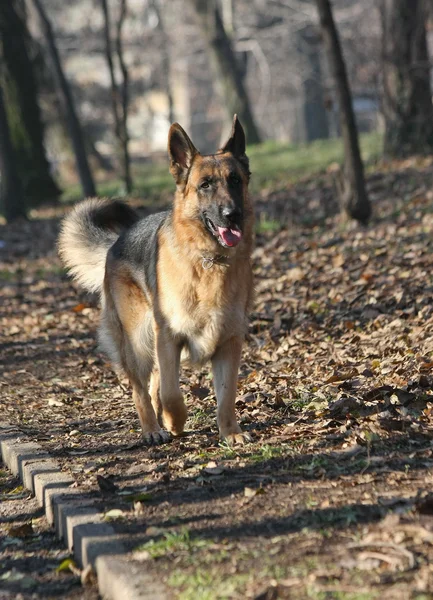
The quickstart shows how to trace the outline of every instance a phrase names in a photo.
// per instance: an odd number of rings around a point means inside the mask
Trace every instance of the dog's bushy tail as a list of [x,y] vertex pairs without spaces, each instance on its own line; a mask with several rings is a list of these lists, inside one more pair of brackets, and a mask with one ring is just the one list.
[[106,257],[109,249],[115,242],[123,230],[128,228],[138,220],[138,214],[130,207],[122,201],[92,198],[79,203],[63,221],[58,243],[60,257],[76,281],[89,291],[96,292],[101,291],[104,278]]

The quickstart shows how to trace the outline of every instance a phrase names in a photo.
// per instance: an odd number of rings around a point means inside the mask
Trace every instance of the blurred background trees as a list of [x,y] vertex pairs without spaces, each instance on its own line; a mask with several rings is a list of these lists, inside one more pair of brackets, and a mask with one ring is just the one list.
[[44,202],[56,202],[61,192],[51,174],[44,146],[44,128],[39,103],[37,76],[36,48],[27,28],[27,15],[25,2],[19,0],[0,2],[0,84],[2,89],[10,137],[14,150],[14,160],[28,206],[36,206]]
[[0,161],[1,183],[2,210],[7,221],[11,221],[21,217],[26,217],[26,212],[25,201],[21,182],[21,178],[18,172],[17,162],[11,136],[2,89],[0,86]]
[[39,17],[41,25],[41,29],[45,38],[47,53],[51,62],[59,103],[62,108],[75,157],[78,175],[80,180],[84,196],[92,196],[96,195],[96,191],[87,158],[81,125],[77,115],[74,102],[69,84],[65,76],[58,50],[56,44],[54,34],[51,23],[46,13],[41,0],[32,0]]
[[317,5],[322,36],[328,59],[329,65],[334,81],[339,108],[340,120],[344,150],[344,169],[341,173],[338,190],[343,210],[347,212],[349,216],[363,223],[367,223],[371,214],[371,208],[365,185],[363,166],[359,144],[351,91],[349,85],[345,63],[338,34],[333,17],[331,5],[329,0],[317,0]]
[[418,153],[430,153],[433,149],[433,110],[431,88],[431,68],[427,44],[427,33],[426,28],[429,4],[426,0],[383,0],[381,7],[383,75],[383,101],[385,121],[385,153],[390,156],[398,157]]
[[[121,0],[115,27],[115,38],[113,43],[112,38],[112,25],[108,0],[100,0],[104,19],[104,26],[105,56],[110,76],[112,111],[114,122],[114,128],[117,150],[116,154],[121,165],[122,175],[126,192],[130,193],[132,189],[132,183],[129,148],[128,118],[129,96],[129,73],[124,59],[123,44],[123,28],[127,14],[127,0]],[[113,44],[114,46],[120,72],[121,82],[118,84],[114,62]]]
[[213,65],[214,78],[219,90],[221,101],[227,112],[228,119],[232,118],[233,114],[237,113],[241,121],[250,144],[256,144],[260,142],[260,137],[250,105],[250,101],[243,80],[243,74],[238,65],[238,58],[233,50],[231,40],[224,26],[218,3],[214,0],[191,0],[193,4],[210,59]]
[[[181,122],[203,153],[214,151],[227,132],[234,112],[238,113],[246,129],[249,144],[272,141],[290,144],[308,143],[318,139],[338,138],[350,129],[353,149],[358,133],[383,132],[385,154],[392,157],[431,152],[433,130],[429,38],[430,3],[426,0],[337,0],[327,2],[340,46],[340,66],[336,72],[318,10],[319,0],[69,0],[12,0],[0,3],[0,78],[11,141],[27,207],[58,198],[60,184],[68,192],[80,180],[82,195],[94,194],[95,184],[122,179],[112,193],[142,193],[144,165],[165,155],[168,128],[173,119]],[[362,177],[362,161],[354,156],[361,176],[351,176],[347,167],[350,156],[345,145],[341,196],[346,212],[364,222],[369,211],[368,199],[364,193],[348,194],[348,182],[359,187]],[[347,130],[347,119],[341,119],[343,106],[353,109],[352,125]],[[349,96],[341,94],[341,64],[346,72]],[[357,210],[361,197],[365,212]]]

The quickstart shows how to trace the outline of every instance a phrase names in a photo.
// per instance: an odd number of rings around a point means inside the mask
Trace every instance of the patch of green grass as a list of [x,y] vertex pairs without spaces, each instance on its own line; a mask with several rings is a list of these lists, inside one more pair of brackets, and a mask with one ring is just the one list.
[[244,453],[239,449],[231,446],[223,441],[219,443],[219,449],[210,451],[204,450],[199,452],[197,456],[199,460],[234,460],[238,457],[241,458],[245,458]]
[[6,281],[8,282],[16,280],[18,277],[22,277],[22,273],[21,271],[19,272],[11,270],[5,269],[1,269],[0,272],[0,281]]
[[[176,589],[178,598],[182,600],[194,600],[198,599],[219,600],[230,599],[234,597],[245,597],[246,588],[258,581],[265,585],[267,581],[282,579],[288,576],[288,566],[275,564],[272,556],[264,556],[261,550],[249,548],[248,551],[241,551],[228,544],[225,550],[218,549],[216,552],[214,548],[207,554],[202,552],[199,557],[199,563],[194,563],[194,569],[191,573],[180,569],[173,572],[168,580],[168,585]],[[235,574],[226,572],[226,566],[232,564],[231,559],[234,554],[237,559],[238,570]],[[256,571],[251,570],[250,564],[251,558],[260,559],[260,569]]]
[[312,394],[310,389],[306,389],[303,387],[294,387],[292,390],[292,398],[287,402],[287,406],[292,410],[297,410],[301,411],[308,407],[311,402],[312,398]]
[[[333,162],[343,162],[343,144],[341,139],[317,140],[313,143],[299,145],[268,141],[247,149],[252,171],[251,192],[256,193],[265,188],[272,190],[284,188],[288,183],[293,183],[303,177],[323,171]],[[145,205],[160,209],[166,202],[166,196],[175,189],[173,180],[168,170],[168,157],[166,163],[134,165],[132,170],[134,185],[133,197],[139,197]],[[360,135],[361,152],[365,161],[370,162],[382,155],[382,136],[378,132]],[[102,196],[124,196],[123,183],[117,177],[97,182],[98,194]],[[79,184],[65,186],[62,201],[69,203],[82,199],[82,193]],[[275,224],[270,221],[261,227],[275,227]]]
[[276,232],[280,230],[282,225],[281,226],[281,221],[273,219],[268,219],[266,215],[263,212],[256,223],[256,232],[259,233],[272,232]]
[[[176,559],[166,581],[167,585],[171,587],[176,598],[180,600],[227,600],[235,598],[250,597],[251,591],[258,587],[265,588],[272,583],[293,577],[300,579],[301,587],[296,589],[293,597],[308,598],[312,600],[374,600],[378,594],[365,591],[362,580],[359,581],[359,592],[339,590],[340,581],[330,578],[327,583],[330,589],[325,591],[317,588],[308,582],[308,575],[323,566],[316,557],[306,557],[301,563],[293,565],[285,559],[283,563],[277,561],[275,555],[279,553],[279,538],[275,538],[276,552],[263,552],[263,548],[249,547],[243,549],[232,543],[226,543],[223,548],[221,543],[209,542],[208,548],[194,554],[193,558],[186,561],[181,555],[192,540],[187,536],[181,535],[173,545],[174,538],[170,538],[169,560]],[[233,557],[236,557],[236,571],[233,571]],[[252,561],[259,561],[257,568],[252,568]],[[180,552],[174,549],[181,548]],[[175,557],[170,556],[177,552]]]
[[170,554],[185,552],[190,555],[197,550],[207,547],[210,543],[209,541],[197,538],[191,538],[188,529],[184,528],[179,531],[171,532],[169,531],[164,533],[162,538],[158,539],[152,539],[136,548],[135,551],[147,551],[153,559],[160,558]]
[[[263,550],[250,548],[244,552],[228,547],[224,557],[226,564],[222,564],[220,551],[210,553],[205,561],[203,553],[198,557],[199,563],[195,562],[193,571],[178,568],[168,578],[167,584],[176,590],[176,597],[182,600],[226,600],[237,598],[247,597],[247,591],[259,584],[264,588],[272,581],[282,580],[292,576],[304,578],[312,571],[318,568],[316,559],[308,558],[303,564],[294,567],[287,563],[283,564],[276,564],[274,556],[263,554]],[[227,572],[227,566],[231,564],[232,551],[237,558],[237,573]],[[260,567],[255,570],[251,568],[251,559],[260,560]]]
[[[293,182],[307,175],[323,171],[333,162],[341,163],[344,156],[342,139],[319,140],[309,144],[296,145],[270,141],[248,148],[248,154],[250,161],[252,173],[251,188],[254,193],[264,188],[278,188],[288,182]],[[382,136],[377,133],[360,135],[360,142],[362,155],[365,162],[370,162],[382,155]]]
[[[160,198],[160,196],[175,190],[175,185],[172,177],[168,169],[168,157],[167,162],[162,164],[151,163],[137,166],[133,166],[132,170],[134,187],[131,197],[140,199],[143,205],[161,208],[165,203],[164,198]],[[98,195],[105,197],[121,197],[125,196],[125,191],[123,182],[118,178],[112,178],[96,181]],[[70,203],[78,201],[83,198],[81,187],[78,182],[70,185],[64,186],[64,191],[62,195],[62,201],[66,203]]]
[[310,588],[307,593],[309,594],[306,596],[312,600],[373,600],[378,597],[377,593],[371,591],[367,592],[349,592],[336,590],[330,591],[318,591]]
[[217,451],[221,459],[234,459],[237,457],[243,458],[245,454],[241,447],[232,446],[226,441],[221,441],[219,444],[220,451]]
[[289,405],[290,409],[292,409],[298,411],[302,411],[308,407],[311,401],[310,397],[307,398],[309,399],[303,399],[301,398],[295,399],[292,401],[290,401]]
[[277,458],[288,456],[293,454],[293,449],[290,444],[283,443],[278,445],[268,445],[266,444],[262,446],[255,452],[246,457],[250,460],[254,462],[261,462]]
[[254,464],[277,458],[287,457],[293,455],[294,451],[294,444],[283,443],[278,445],[270,445],[266,444],[258,447],[254,446],[252,450],[247,447],[234,447],[229,445],[225,442],[220,442],[218,450],[209,451],[203,451],[197,456],[201,460],[234,460],[238,458],[247,463]]
[[38,268],[35,272],[35,277],[43,278],[49,275],[60,276],[64,276],[68,273],[67,269],[58,265],[54,264],[52,265]]
[[251,577],[250,575],[240,574],[226,576],[214,569],[205,570],[203,569],[198,569],[191,573],[184,572],[183,570],[175,570],[170,576],[167,582],[169,586],[177,589],[177,599],[182,600],[228,600],[232,598],[240,592]]
[[333,462],[331,458],[323,455],[318,455],[313,457],[308,463],[297,465],[294,467],[296,471],[307,472],[312,472],[318,469],[326,469],[333,466]]
[[[209,411],[206,411],[200,408],[196,408],[188,417],[186,425],[186,429],[196,429],[210,424],[211,414],[209,414]],[[212,417],[214,412],[212,411]]]

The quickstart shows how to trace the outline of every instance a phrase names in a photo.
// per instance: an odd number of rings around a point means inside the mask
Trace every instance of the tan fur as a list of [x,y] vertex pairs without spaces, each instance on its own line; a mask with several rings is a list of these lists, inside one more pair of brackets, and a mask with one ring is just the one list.
[[[253,245],[253,210],[248,194],[248,170],[239,161],[248,161],[243,154],[239,159],[226,149],[212,156],[201,156],[178,125],[174,125],[170,132],[171,138],[179,136],[170,151],[171,167],[177,186],[170,226],[162,226],[158,232],[158,256],[156,264],[157,285],[156,294],[142,287],[132,264],[109,254],[106,263],[102,295],[102,315],[99,336],[101,345],[116,366],[128,375],[133,389],[133,396],[145,438],[150,444],[166,441],[168,435],[161,425],[175,435],[182,433],[187,416],[186,409],[179,384],[179,371],[181,359],[196,365],[212,360],[217,404],[217,419],[221,436],[234,443],[248,441],[249,435],[241,432],[235,416],[235,401],[242,344],[247,328],[247,316],[252,294],[251,254]],[[236,247],[223,247],[206,229],[199,214],[209,200],[197,192],[201,180],[206,176],[218,182],[217,201],[223,204],[230,200],[229,176],[235,172],[242,178],[243,210],[243,236]],[[60,241],[61,255],[77,279],[91,289],[101,288],[101,260],[108,254],[107,242],[90,258],[91,244],[86,239],[83,250],[78,247],[83,241],[83,215],[87,214],[84,208],[78,207],[74,216],[64,225]],[[222,257],[208,269],[203,268],[203,257]],[[235,118],[232,135],[226,147],[235,147],[238,123]]]
[[[250,259],[253,240],[253,212],[248,195],[244,197],[245,215],[244,238],[239,246],[225,251],[230,258],[229,264],[215,265],[210,270],[203,270],[202,256],[211,253],[221,253],[221,249],[203,228],[201,223],[193,219],[197,204],[194,183],[200,177],[212,175],[213,171],[207,158],[200,157],[195,162],[189,178],[190,184],[182,191],[177,192],[174,204],[174,234],[161,231],[159,237],[158,281],[159,285],[158,304],[155,317],[165,335],[186,337],[187,341],[183,357],[190,364],[200,364],[211,358],[215,369],[219,372],[221,363],[230,362],[230,367],[224,371],[229,383],[227,392],[220,377],[215,377],[216,392],[219,406],[218,419],[221,436],[233,442],[241,442],[243,435],[235,419],[234,403],[241,348],[247,325],[247,312],[251,300],[252,282]],[[169,430],[180,432],[184,423],[184,407],[178,383],[177,365],[172,378],[162,392],[163,420]],[[224,172],[229,166],[222,155],[218,168]],[[160,347],[167,348],[170,344],[170,340],[164,339]]]

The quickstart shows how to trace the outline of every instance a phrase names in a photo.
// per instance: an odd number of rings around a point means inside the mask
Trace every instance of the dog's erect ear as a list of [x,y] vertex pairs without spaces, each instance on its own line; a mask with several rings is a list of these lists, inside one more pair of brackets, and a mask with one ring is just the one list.
[[231,132],[229,138],[220,151],[223,152],[230,152],[237,157],[240,158],[245,156],[246,145],[245,134],[241,124],[236,114],[235,113],[233,120]]
[[170,171],[175,180],[178,184],[185,182],[194,158],[198,153],[198,151],[193,144],[189,137],[183,129],[178,123],[173,123],[170,128],[168,138],[168,150],[170,161]]
[[231,152],[243,165],[246,169],[248,176],[250,175],[249,170],[249,160],[245,153],[246,149],[246,143],[245,134],[241,124],[236,114],[235,113],[232,125],[232,129],[228,140],[220,150],[220,152]]

